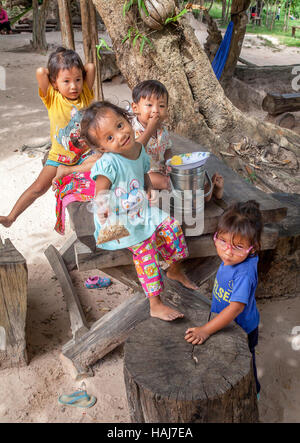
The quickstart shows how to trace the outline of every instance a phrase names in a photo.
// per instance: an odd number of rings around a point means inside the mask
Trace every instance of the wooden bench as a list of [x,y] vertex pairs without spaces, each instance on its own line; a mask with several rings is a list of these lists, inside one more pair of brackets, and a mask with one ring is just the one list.
[[295,32],[296,34],[296,29],[300,29],[300,26],[292,26],[292,37],[296,37]]
[[[97,249],[93,235],[94,230],[93,217],[91,213],[86,210],[86,203],[74,202],[67,206],[74,233],[66,242],[63,248],[59,251],[51,245],[45,252],[46,256],[54,271],[62,288],[69,313],[73,338],[63,346],[62,353],[74,370],[74,376],[78,379],[92,374],[91,365],[101,358],[125,340],[132,328],[149,316],[149,308],[132,263],[132,258],[128,250],[108,251]],[[207,162],[206,168],[210,175],[217,171],[223,175],[225,183],[223,200],[215,201],[211,200],[205,207],[204,218],[204,230],[202,236],[186,237],[190,254],[193,259],[186,262],[186,271],[189,277],[199,285],[203,283],[215,273],[220,263],[213,244],[212,235],[216,228],[218,219],[228,205],[234,202],[254,199],[260,203],[265,223],[274,224],[280,221],[286,216],[287,210],[284,204],[256,188],[242,179],[221,161],[212,155]],[[116,308],[98,320],[89,328],[69,274],[70,269],[86,270],[99,269],[110,275],[134,290],[133,296]],[[175,306],[181,303],[190,305],[196,302],[201,309],[209,309],[210,301],[198,291],[194,291],[184,288],[175,282],[165,279],[165,289],[163,298],[166,302]],[[205,150],[201,146],[184,138],[172,134],[174,152],[179,153]],[[270,250],[276,247],[278,236],[278,228],[274,225],[266,225],[262,239],[262,250]]]

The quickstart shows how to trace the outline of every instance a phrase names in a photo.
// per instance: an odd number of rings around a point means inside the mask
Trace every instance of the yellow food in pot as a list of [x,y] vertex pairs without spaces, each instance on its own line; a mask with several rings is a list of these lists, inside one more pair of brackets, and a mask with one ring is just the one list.
[[170,164],[173,166],[182,165],[183,163],[183,162],[182,158],[178,155],[174,155],[171,159]]

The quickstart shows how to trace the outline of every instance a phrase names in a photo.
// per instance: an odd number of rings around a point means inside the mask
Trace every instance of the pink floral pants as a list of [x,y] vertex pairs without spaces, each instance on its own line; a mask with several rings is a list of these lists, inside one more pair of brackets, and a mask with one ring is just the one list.
[[188,250],[180,224],[173,218],[167,217],[157,228],[151,237],[136,245],[128,248],[133,254],[133,258],[137,273],[145,293],[147,297],[153,296],[157,296],[164,290],[163,281],[159,263],[159,253],[166,263],[171,264],[188,257]]

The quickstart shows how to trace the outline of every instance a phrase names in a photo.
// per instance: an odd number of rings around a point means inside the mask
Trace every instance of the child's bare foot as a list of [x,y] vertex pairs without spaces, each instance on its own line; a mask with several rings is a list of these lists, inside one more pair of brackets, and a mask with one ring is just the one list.
[[166,321],[172,321],[178,318],[182,318],[185,315],[176,310],[163,304],[159,296],[153,296],[149,298],[150,306],[150,313],[151,317],[155,317]]
[[190,289],[194,290],[198,290],[199,288],[191,281],[189,279],[185,274],[180,263],[175,263],[170,265],[167,271],[167,277],[173,280],[175,280],[179,282],[184,286]]
[[15,221],[8,216],[0,216],[0,225],[1,223],[4,227],[9,228],[13,223]]
[[222,176],[217,172],[213,175],[212,180],[212,182],[214,186],[213,189],[213,195],[217,198],[215,199],[220,199],[223,197],[224,185],[224,180]]

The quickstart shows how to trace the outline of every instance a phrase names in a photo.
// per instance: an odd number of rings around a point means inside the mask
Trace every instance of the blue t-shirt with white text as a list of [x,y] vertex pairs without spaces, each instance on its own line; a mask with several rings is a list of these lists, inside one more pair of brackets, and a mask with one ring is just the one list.
[[216,276],[213,289],[212,298],[211,312],[219,313],[233,301],[245,304],[244,310],[237,316],[235,320],[248,334],[258,327],[259,321],[259,313],[256,306],[255,293],[258,281],[257,276],[257,270],[258,256],[253,257],[249,256],[246,260],[241,263],[232,266],[230,265],[225,266],[223,262],[221,263]]

